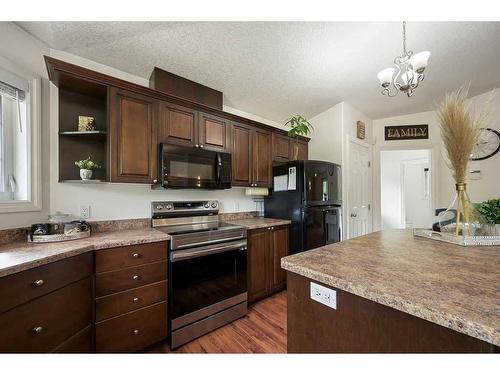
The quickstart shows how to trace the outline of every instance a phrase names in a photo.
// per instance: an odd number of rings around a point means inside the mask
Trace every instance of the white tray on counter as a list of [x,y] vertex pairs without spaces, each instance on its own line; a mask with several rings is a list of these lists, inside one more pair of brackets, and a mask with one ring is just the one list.
[[458,236],[453,234],[433,231],[428,229],[424,229],[415,228],[413,231],[413,235],[419,237],[427,238],[435,240],[454,244],[462,246],[500,246],[500,236]]
[[91,234],[89,229],[88,231],[83,231],[72,234],[64,234],[42,235],[34,235],[32,236],[28,234],[27,238],[28,242],[39,243],[43,243],[58,242],[75,240],[84,238],[88,238]]

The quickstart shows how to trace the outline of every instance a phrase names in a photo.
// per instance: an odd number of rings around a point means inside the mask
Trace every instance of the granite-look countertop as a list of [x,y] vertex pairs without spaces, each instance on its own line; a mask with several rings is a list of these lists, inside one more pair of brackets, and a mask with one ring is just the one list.
[[273,226],[286,225],[291,223],[291,220],[277,219],[268,218],[260,217],[255,217],[251,218],[232,220],[223,220],[223,222],[243,226],[250,230],[269,227],[269,226]]
[[464,247],[423,238],[414,238],[410,230],[386,230],[282,258],[281,266],[286,270],[351,293],[493,344],[500,347],[500,246],[488,247]]
[[93,233],[90,237],[83,239],[63,242],[51,243],[39,243],[17,242],[6,244],[0,246],[0,277],[32,268],[59,260],[91,251],[100,249],[154,242],[165,241],[169,239],[168,235],[160,231],[150,228],[143,229],[110,231],[112,232]]

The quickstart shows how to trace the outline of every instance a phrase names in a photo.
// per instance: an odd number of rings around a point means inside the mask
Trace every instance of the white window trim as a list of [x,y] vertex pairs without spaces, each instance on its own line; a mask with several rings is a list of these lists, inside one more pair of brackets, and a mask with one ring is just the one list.
[[[28,164],[27,168],[28,172],[27,180],[28,186],[28,200],[0,201],[0,213],[40,211],[42,209],[41,174],[42,163],[41,158],[41,80],[17,71],[13,72],[29,82],[29,91],[30,115],[26,125],[26,129],[28,136]],[[0,64],[1,69],[12,70],[5,67]]]

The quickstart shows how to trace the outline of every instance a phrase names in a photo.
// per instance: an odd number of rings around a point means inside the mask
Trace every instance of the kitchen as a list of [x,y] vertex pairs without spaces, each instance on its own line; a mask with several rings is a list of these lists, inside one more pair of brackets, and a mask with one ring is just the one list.
[[[6,35],[36,50],[33,66],[41,80],[30,81],[24,101],[42,106],[37,136],[35,120],[23,123],[40,145],[31,150],[30,204],[40,209],[2,211],[0,233],[1,353],[170,353],[174,352],[299,353],[498,352],[497,266],[496,246],[452,251],[455,245],[383,231],[371,233],[375,223],[368,223],[357,238],[351,234],[356,218],[350,205],[355,198],[350,153],[345,144],[369,145],[369,168],[374,158],[376,126],[343,103],[338,159],[322,155],[322,132],[327,130],[315,116],[309,117],[312,132],[293,134],[290,127],[228,106],[224,92],[151,64],[149,74],[137,76],[76,54],[46,46],[35,37],[38,25],[27,23],[1,25]],[[392,314],[405,332],[404,340],[379,317]],[[369,187],[370,198],[363,203],[371,220],[375,196]],[[435,278],[461,265],[463,274],[453,274],[453,280]],[[333,307],[311,297],[313,283]],[[342,336],[365,337],[365,329],[372,333],[365,341],[354,338],[341,345]],[[373,315],[358,316],[360,307],[372,305]],[[336,308],[349,299],[352,310],[345,312]],[[488,292],[475,294],[475,286],[481,283]],[[5,64],[5,70],[19,74],[13,65]],[[352,128],[360,132],[356,140],[350,139]],[[432,289],[410,289],[419,283]],[[261,313],[273,323],[258,321]],[[50,242],[68,236],[68,242]],[[436,292],[442,299],[431,301]],[[417,249],[427,256],[419,259]],[[461,293],[457,284],[469,290]],[[375,172],[368,170],[371,182]]]

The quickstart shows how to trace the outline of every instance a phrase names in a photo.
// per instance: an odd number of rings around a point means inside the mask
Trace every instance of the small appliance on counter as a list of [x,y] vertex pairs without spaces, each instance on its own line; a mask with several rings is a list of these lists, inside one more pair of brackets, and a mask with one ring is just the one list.
[[79,220],[72,220],[70,215],[57,212],[55,214],[49,215],[49,219],[47,223],[41,223],[33,224],[27,236],[28,242],[39,243],[57,242],[73,240],[90,237],[91,230],[91,226],[88,222]]

